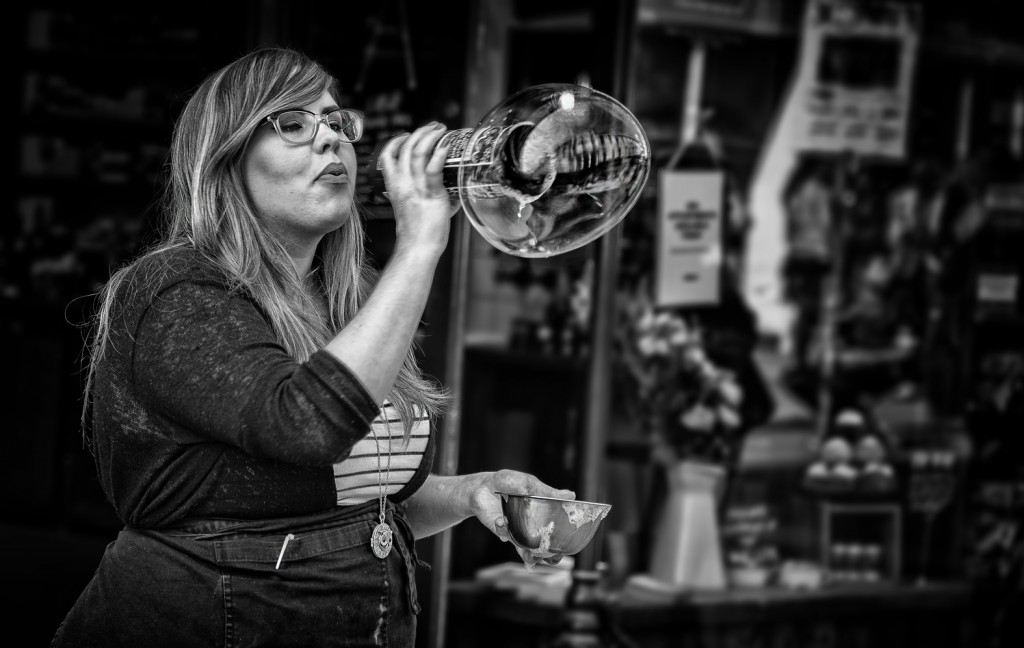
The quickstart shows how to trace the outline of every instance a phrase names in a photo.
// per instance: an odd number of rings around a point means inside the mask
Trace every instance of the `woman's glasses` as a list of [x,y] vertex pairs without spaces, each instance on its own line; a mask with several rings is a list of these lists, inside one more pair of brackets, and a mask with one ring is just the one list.
[[326,114],[318,115],[312,112],[304,110],[289,110],[268,116],[267,121],[271,122],[282,139],[290,143],[303,144],[313,140],[321,123],[327,124],[343,141],[351,143],[355,142],[361,137],[363,129],[363,114],[359,111],[347,109],[339,109]]

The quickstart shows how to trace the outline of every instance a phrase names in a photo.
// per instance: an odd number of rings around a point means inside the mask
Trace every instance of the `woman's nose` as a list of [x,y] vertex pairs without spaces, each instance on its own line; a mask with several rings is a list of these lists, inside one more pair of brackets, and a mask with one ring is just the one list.
[[332,149],[339,147],[343,141],[340,134],[329,127],[325,120],[318,125],[318,130],[316,134],[316,147],[320,150],[325,152]]
[[345,142],[340,131],[336,131],[330,127],[326,116],[320,116],[314,142],[317,149],[323,151],[331,150],[338,147]]

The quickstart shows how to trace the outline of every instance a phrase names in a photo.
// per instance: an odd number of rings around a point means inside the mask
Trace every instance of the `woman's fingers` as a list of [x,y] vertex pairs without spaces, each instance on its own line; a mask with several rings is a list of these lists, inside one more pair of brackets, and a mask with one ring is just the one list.
[[501,470],[494,474],[494,490],[509,493],[535,495],[543,497],[552,497],[562,499],[575,499],[575,494],[572,490],[555,488],[543,482],[531,474],[508,470]]
[[510,541],[510,535],[508,529],[508,519],[503,515],[499,515],[495,517],[490,530],[502,541],[505,542]]
[[380,156],[382,168],[387,178],[391,176],[397,171],[398,167],[399,155],[406,140],[412,135],[407,133],[393,138],[387,142],[381,151]]
[[480,522],[503,541],[508,541],[509,537],[507,528],[508,522],[503,512],[500,497],[487,488],[478,488],[472,495],[472,507]]
[[[417,190],[424,191],[435,191],[442,187],[439,176],[441,168],[428,166],[434,159],[438,142],[445,132],[444,124],[433,122],[415,130],[402,145],[399,157],[399,166],[407,172],[412,179]],[[432,182],[432,176],[437,176],[436,183]]]
[[508,520],[504,515],[500,493],[527,494],[564,499],[575,499],[575,493],[571,490],[557,489],[546,484],[531,474],[511,470],[501,470],[491,474],[486,486],[476,489],[471,496],[472,508],[480,522],[503,541],[509,541]]
[[[503,513],[501,496],[496,493],[519,493],[564,499],[575,499],[575,493],[570,490],[553,488],[531,474],[508,470],[501,470],[490,474],[486,485],[475,490],[471,495],[473,509],[481,522],[502,541],[511,541],[508,526],[509,522]],[[531,568],[540,563],[548,565],[557,565],[565,555],[526,549],[516,546],[516,550],[527,567]]]
[[394,211],[397,241],[404,247],[416,247],[433,251],[443,250],[447,243],[450,219],[458,208],[451,204],[449,193],[444,188],[441,173],[443,162],[438,164],[438,158],[445,155],[446,151],[437,151],[438,143],[446,130],[442,124],[434,122],[391,140],[382,151],[384,178],[388,198]]
[[441,176],[447,152],[447,147],[439,147],[438,143],[446,131],[445,125],[436,122],[432,122],[409,133],[393,138],[387,142],[381,152],[382,168],[389,183],[389,192],[398,193],[411,193],[425,195],[437,194],[444,190]]
[[421,127],[416,132],[417,138],[412,147],[412,154],[415,159],[424,160],[422,167],[426,165],[426,159],[430,157],[438,142],[445,132],[445,126],[437,122],[431,122],[431,123]]

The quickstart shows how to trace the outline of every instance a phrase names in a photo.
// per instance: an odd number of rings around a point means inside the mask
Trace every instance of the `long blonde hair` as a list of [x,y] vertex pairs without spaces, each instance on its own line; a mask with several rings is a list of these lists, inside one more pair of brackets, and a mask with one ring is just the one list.
[[[269,48],[254,51],[208,76],[191,97],[176,123],[170,153],[170,174],[164,196],[165,227],[160,241],[133,263],[178,247],[191,246],[226,274],[232,289],[247,292],[264,311],[283,346],[300,362],[325,345],[355,314],[371,290],[376,275],[365,259],[363,226],[355,214],[340,228],[324,236],[317,250],[323,290],[328,301],[328,317],[325,321],[281,243],[269,231],[252,204],[243,179],[242,160],[250,135],[274,111],[314,102],[326,90],[341,105],[337,82],[323,67],[305,55],[292,49]],[[414,348],[410,348],[388,399],[397,410],[408,435],[417,416],[439,417],[450,396],[419,372]],[[111,302],[131,271],[132,263],[115,272],[101,291],[91,343],[82,428],[88,430],[87,420],[93,379],[109,339]]]

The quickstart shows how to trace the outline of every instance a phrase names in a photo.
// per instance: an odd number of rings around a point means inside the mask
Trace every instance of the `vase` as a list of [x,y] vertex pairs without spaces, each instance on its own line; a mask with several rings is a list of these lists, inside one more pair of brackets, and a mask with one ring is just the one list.
[[670,463],[664,467],[667,479],[667,496],[657,521],[648,573],[652,578],[677,588],[697,590],[721,590],[727,586],[720,537],[718,515],[718,501],[723,489],[726,472],[721,466],[689,460],[681,460]]

